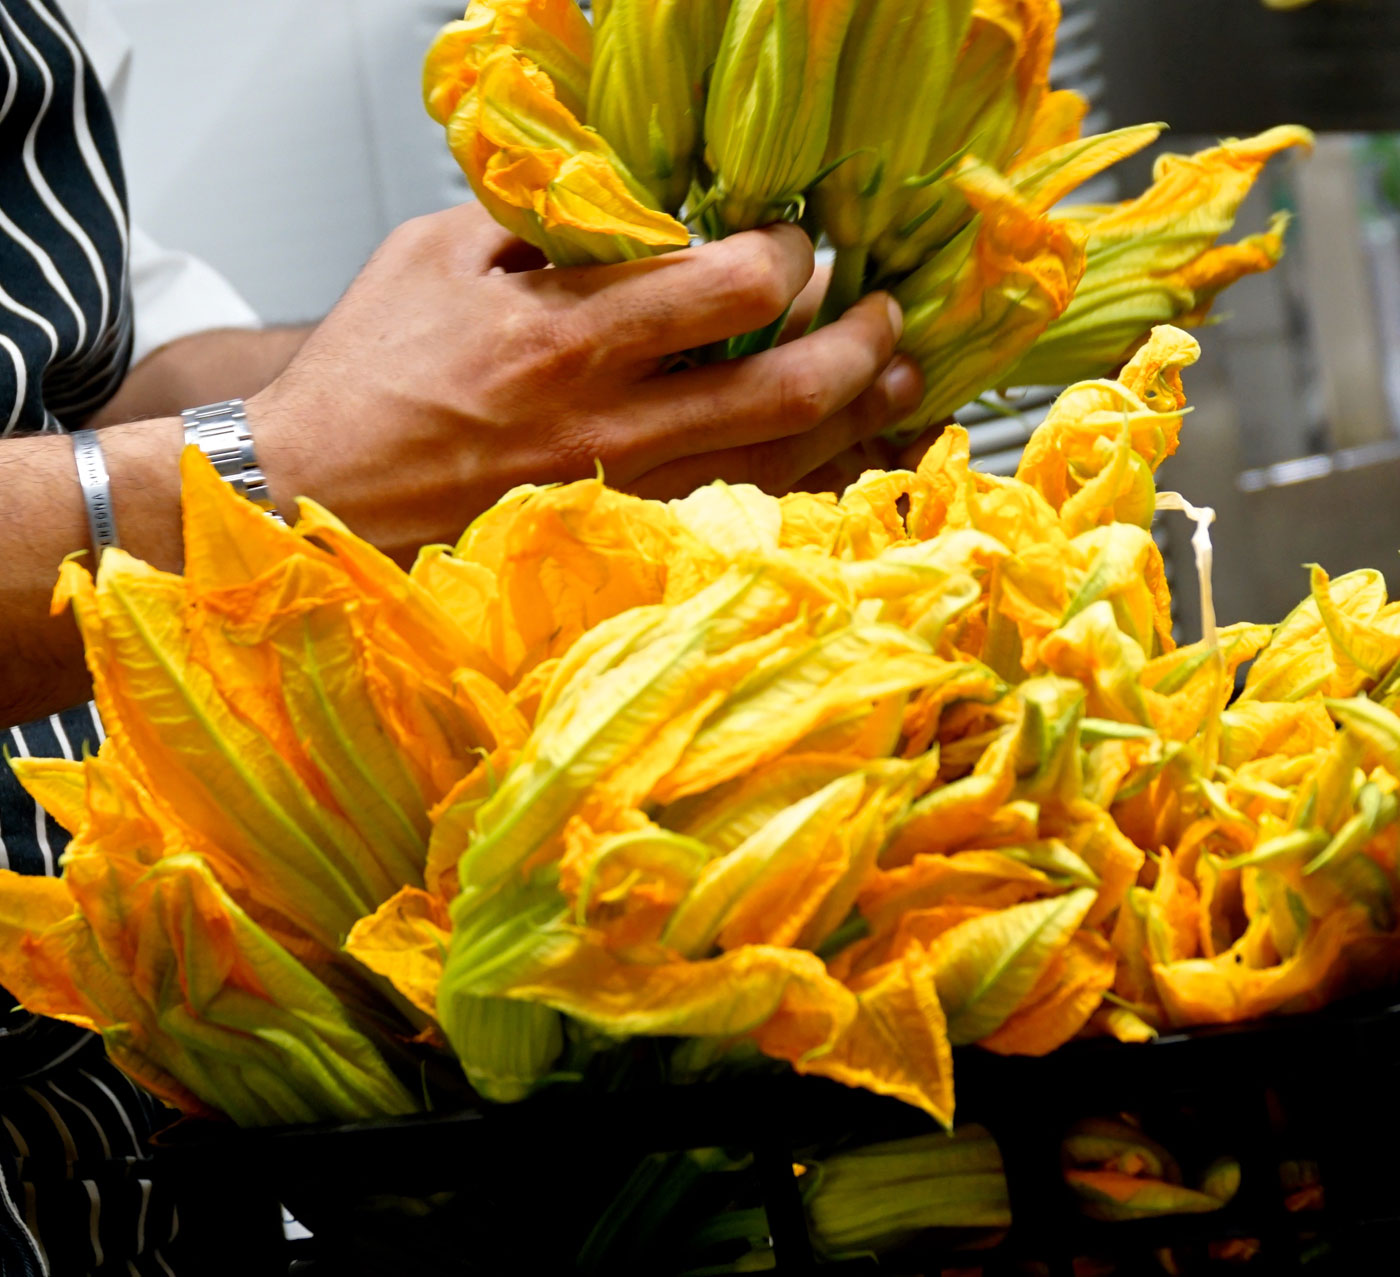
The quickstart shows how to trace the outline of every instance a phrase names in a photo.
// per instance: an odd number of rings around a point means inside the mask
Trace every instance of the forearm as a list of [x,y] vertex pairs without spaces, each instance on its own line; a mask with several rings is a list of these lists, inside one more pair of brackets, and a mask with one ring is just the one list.
[[281,375],[312,331],[311,325],[253,330],[222,329],[195,334],[158,349],[131,370],[116,396],[97,414],[91,424],[100,427],[115,423],[176,415],[184,409],[235,398],[249,399]]
[[[76,627],[70,615],[50,617],[50,599],[63,558],[92,544],[69,437],[54,435],[0,441],[0,729],[79,704],[91,693]],[[104,454],[111,480],[114,515],[123,548],[161,568],[175,569],[181,561],[178,470],[182,437],[179,419],[164,419],[112,426],[101,434]]]

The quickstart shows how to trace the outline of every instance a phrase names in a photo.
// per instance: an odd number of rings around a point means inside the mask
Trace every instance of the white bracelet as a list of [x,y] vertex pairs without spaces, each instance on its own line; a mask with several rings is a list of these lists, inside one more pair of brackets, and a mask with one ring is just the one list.
[[86,509],[93,547],[99,556],[106,547],[119,547],[111,495],[111,484],[100,442],[95,431],[87,429],[73,432],[71,436],[79,479]]

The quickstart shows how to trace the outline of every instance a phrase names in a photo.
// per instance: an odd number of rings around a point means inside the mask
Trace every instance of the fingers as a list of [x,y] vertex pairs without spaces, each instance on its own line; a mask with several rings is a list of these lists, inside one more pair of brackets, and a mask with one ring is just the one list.
[[890,470],[899,468],[897,460],[899,447],[886,439],[878,436],[864,440],[803,477],[794,486],[795,490],[817,493],[841,493],[864,473],[871,470]]
[[491,260],[490,273],[515,274],[545,269],[548,264],[548,260],[542,250],[523,240],[512,237],[502,245]]
[[719,478],[730,483],[750,483],[776,495],[792,490],[803,477],[817,471],[913,411],[923,395],[924,381],[916,362],[899,355],[864,394],[813,429],[786,438],[682,458],[647,473],[629,487],[640,495],[658,498],[681,496]]
[[821,264],[816,267],[810,280],[793,304],[778,339],[778,344],[786,344],[805,335],[817,316],[829,287],[832,273],[830,265]]
[[566,292],[572,302],[567,321],[582,328],[577,335],[608,354],[613,367],[636,366],[642,374],[667,357],[764,328],[782,316],[812,276],[814,261],[810,239],[796,226],[780,224],[691,249],[619,265],[554,271],[539,279],[542,286]]
[[655,377],[635,387],[629,399],[628,445],[635,454],[635,473],[645,472],[687,456],[761,444],[813,430],[859,398],[888,367],[903,327],[898,305],[886,294],[875,294],[862,300],[837,322],[799,340],[752,357]]
[[482,275],[497,269],[512,273],[540,268],[546,264],[544,256],[538,249],[524,242],[494,220],[481,204],[470,202],[403,224],[398,233],[413,237],[420,252],[430,255],[443,267],[468,275]]

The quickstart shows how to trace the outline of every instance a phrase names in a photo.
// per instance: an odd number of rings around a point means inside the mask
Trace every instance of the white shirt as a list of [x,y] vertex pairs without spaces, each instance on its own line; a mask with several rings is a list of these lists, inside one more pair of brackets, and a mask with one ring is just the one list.
[[[260,327],[258,316],[234,287],[208,264],[186,253],[162,248],[134,225],[131,231],[130,264],[134,306],[134,335],[133,366],[157,349],[183,337],[211,329]],[[132,45],[104,0],[59,0],[78,38],[82,42],[109,100],[117,128],[121,131],[132,60]]]

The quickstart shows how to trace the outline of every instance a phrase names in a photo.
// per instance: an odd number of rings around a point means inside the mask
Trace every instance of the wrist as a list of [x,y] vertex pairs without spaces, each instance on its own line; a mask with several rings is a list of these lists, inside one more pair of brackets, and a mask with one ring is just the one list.
[[105,427],[99,434],[110,478],[113,512],[124,550],[162,570],[177,571],[183,559],[180,514],[179,458],[183,442],[182,424],[178,418],[163,419]]
[[244,410],[259,465],[275,510],[289,525],[296,520],[296,499],[304,495],[313,495],[308,486],[306,450],[295,442],[295,433],[286,426],[291,417],[278,392],[279,385],[275,382],[245,402]]

